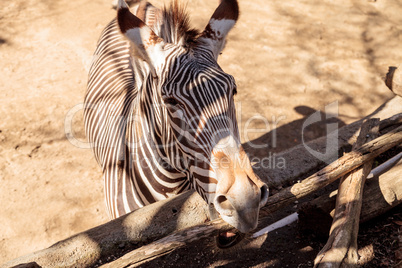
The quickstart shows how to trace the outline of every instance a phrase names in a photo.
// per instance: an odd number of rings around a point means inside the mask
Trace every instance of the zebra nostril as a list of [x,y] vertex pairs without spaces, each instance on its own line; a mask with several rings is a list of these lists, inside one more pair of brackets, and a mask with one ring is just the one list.
[[225,216],[233,216],[234,208],[229,200],[224,195],[220,195],[216,197],[214,204],[217,211],[221,214]]
[[264,206],[267,202],[269,194],[269,190],[267,185],[265,183],[260,189],[260,207]]

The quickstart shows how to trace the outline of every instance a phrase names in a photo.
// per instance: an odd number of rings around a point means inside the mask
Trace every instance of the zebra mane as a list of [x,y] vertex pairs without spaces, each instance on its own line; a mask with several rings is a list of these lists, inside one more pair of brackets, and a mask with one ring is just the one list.
[[164,6],[161,13],[161,18],[157,19],[154,29],[159,36],[165,40],[165,42],[172,43],[183,46],[189,48],[196,46],[198,37],[200,33],[197,29],[191,28],[189,24],[190,20],[185,5],[176,0],[173,0],[168,6]]

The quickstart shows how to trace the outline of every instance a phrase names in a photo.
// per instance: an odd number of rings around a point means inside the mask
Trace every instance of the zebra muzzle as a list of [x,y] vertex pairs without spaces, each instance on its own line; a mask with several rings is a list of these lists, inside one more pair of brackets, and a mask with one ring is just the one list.
[[240,242],[242,241],[245,236],[246,235],[242,233],[235,229],[233,229],[233,230],[221,232],[219,232],[216,238],[216,243],[218,247],[223,249],[232,247],[236,245]]

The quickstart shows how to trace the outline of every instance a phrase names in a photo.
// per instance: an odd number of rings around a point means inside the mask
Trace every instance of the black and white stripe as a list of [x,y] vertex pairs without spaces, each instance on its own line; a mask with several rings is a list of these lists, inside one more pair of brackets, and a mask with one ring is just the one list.
[[[172,18],[172,11],[165,11],[156,16],[153,12],[147,19],[152,22],[154,31],[168,43],[165,48],[167,56],[157,79],[152,76],[146,63],[136,57],[136,51],[121,33],[115,19],[110,23],[101,34],[90,70],[87,91],[85,99],[86,107],[84,116],[87,135],[104,176],[106,201],[110,216],[115,218],[146,205],[194,187],[207,202],[214,193],[217,181],[210,162],[212,150],[219,140],[232,134],[238,140],[238,133],[233,98],[235,91],[235,84],[233,78],[223,72],[217,64],[212,52],[203,46],[186,45],[186,32],[180,32],[176,25],[165,25],[169,23],[185,23]],[[188,20],[184,15],[183,20]]]

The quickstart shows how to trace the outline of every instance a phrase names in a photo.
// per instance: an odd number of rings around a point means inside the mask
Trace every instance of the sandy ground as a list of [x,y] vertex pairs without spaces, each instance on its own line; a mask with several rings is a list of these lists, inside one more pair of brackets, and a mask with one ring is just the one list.
[[[97,39],[102,29],[116,15],[109,0],[82,1],[72,0],[19,0],[0,2],[0,233],[0,263],[30,252],[41,249],[69,236],[108,221],[103,199],[103,184],[100,171],[91,151],[77,147],[66,139],[65,120],[71,117],[73,133],[79,141],[85,141],[82,116],[79,106],[83,100],[88,70]],[[381,80],[389,66],[398,66],[402,61],[402,0],[354,0],[248,1],[240,0],[241,16],[219,61],[223,69],[235,77],[238,85],[238,94],[236,98],[243,141],[257,139],[277,127],[276,146],[271,146],[269,152],[277,152],[300,143],[301,126],[304,119],[316,110],[324,110],[325,105],[338,101],[338,122],[350,123],[369,113],[392,96]],[[195,0],[188,3],[193,25],[204,28],[218,1]],[[311,130],[304,134],[310,139],[326,133]],[[272,136],[262,139],[272,143]],[[161,6],[161,1],[152,1],[157,6]]]

